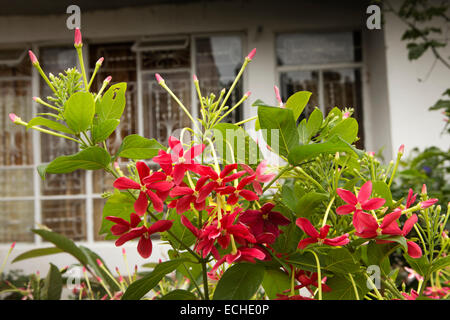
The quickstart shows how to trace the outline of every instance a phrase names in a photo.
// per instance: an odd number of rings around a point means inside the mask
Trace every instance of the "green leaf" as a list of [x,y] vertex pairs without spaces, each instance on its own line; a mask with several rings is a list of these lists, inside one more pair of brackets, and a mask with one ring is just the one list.
[[355,262],[355,261],[351,253],[345,248],[331,248],[327,253],[325,260],[326,262],[324,268],[335,273],[355,273],[359,271],[359,264]]
[[115,119],[108,119],[94,125],[92,129],[92,138],[95,144],[96,143],[106,140],[111,134],[112,134],[119,124],[121,120]]
[[[183,258],[187,259],[187,261],[182,263],[176,270],[189,279],[191,276],[195,279],[196,279],[201,275],[202,271],[201,263],[200,265],[197,260],[193,260],[193,256],[188,252],[187,251],[183,252],[179,252],[171,249],[168,252],[169,257],[172,261],[178,258]],[[186,270],[188,268],[189,272]]]
[[102,219],[102,223],[99,231],[99,235],[105,234],[105,240],[112,240],[118,237],[113,235],[110,230],[114,223],[110,221],[105,219],[108,216],[112,216],[121,218],[129,221],[131,212],[134,212],[134,204],[135,200],[129,193],[116,191],[107,201],[103,207]]
[[364,251],[364,261],[367,266],[374,265],[378,265],[385,276],[389,274],[391,268],[389,258],[389,257],[385,255],[389,252],[392,247],[392,244],[378,244],[372,241],[366,246],[361,247]]
[[373,197],[377,196],[385,199],[386,201],[386,205],[390,207],[393,205],[392,195],[390,189],[385,182],[381,181],[373,181],[372,184],[373,189],[373,193],[372,197]]
[[[212,128],[214,135],[214,139],[218,153],[227,163],[235,163],[256,164],[260,162],[260,157],[261,153],[258,146],[254,140],[249,136],[245,130],[238,126],[228,123],[219,123]],[[230,148],[234,151],[231,154]],[[234,160],[232,157],[234,154]]]
[[23,253],[17,256],[12,262],[13,263],[24,260],[32,258],[38,257],[55,254],[63,252],[65,252],[59,248],[55,247],[48,247],[46,248],[39,248],[30,250]]
[[288,275],[280,270],[276,269],[267,269],[265,272],[264,277],[262,282],[262,286],[266,294],[270,300],[277,299],[277,293],[281,294],[286,290],[290,288],[290,279]]
[[[323,300],[356,300],[356,296],[354,287],[351,281],[347,275],[335,275],[335,276],[327,280],[327,284],[332,290],[328,292],[323,292]],[[365,277],[360,274],[352,274],[355,283],[359,298],[363,299],[364,295],[370,290],[367,287]]]
[[290,153],[291,149],[299,144],[299,136],[297,130],[296,124],[293,118],[292,110],[283,108],[269,107],[260,106],[258,109],[258,117],[261,129],[267,130],[263,136],[267,143],[272,149],[273,151],[278,153],[279,155],[286,156]]
[[379,236],[376,238],[380,240],[393,241],[401,245],[406,252],[407,250],[407,243],[405,237],[401,236],[383,235]]
[[255,107],[263,106],[270,107],[274,107],[276,106],[269,105],[262,101],[263,100],[258,99],[254,101],[251,106],[253,107],[257,106]]
[[416,258],[412,258],[406,253],[403,255],[405,259],[411,267],[413,269],[422,276],[426,276],[430,273],[430,265],[427,259],[424,255],[419,258],[415,259]]
[[337,135],[350,144],[351,144],[356,140],[358,132],[359,127],[358,126],[357,120],[353,118],[348,118],[340,122],[335,126],[328,132],[328,137],[332,137],[336,135]]
[[408,52],[408,59],[411,60],[415,60],[421,57],[428,48],[429,47],[427,43],[418,43],[420,44],[413,43],[409,43],[407,46]]
[[295,213],[297,217],[308,217],[318,209],[319,205],[323,202],[328,200],[328,195],[323,193],[309,192],[301,197],[296,206],[296,210]]
[[293,117],[294,121],[298,121],[297,120],[303,111],[307,104],[309,100],[312,93],[307,91],[299,91],[290,96],[286,102],[285,106],[287,109],[291,109],[293,112]]
[[307,140],[311,139],[312,136],[316,135],[322,124],[323,120],[323,115],[322,111],[318,108],[316,107],[309,117],[306,126],[307,136],[308,136]]
[[125,106],[126,102],[125,91],[126,93],[127,84],[124,82],[112,85],[103,96],[96,106],[96,112],[98,115],[100,120],[103,121],[109,119],[120,119],[123,113]]
[[305,119],[303,119],[299,124],[297,128],[298,133],[299,137],[299,140],[301,144],[308,144],[309,140],[309,136],[307,128],[307,120]]
[[47,173],[69,173],[79,169],[90,170],[95,170],[107,168],[108,164],[110,163],[111,159],[107,151],[101,148],[96,146],[92,146],[85,149],[73,155],[66,156],[62,156],[58,157],[49,163],[45,171]]
[[41,296],[43,300],[59,300],[61,296],[62,288],[62,278],[61,274],[56,266],[50,263],[50,268],[48,273],[44,281],[44,285],[42,289],[42,294]]
[[432,273],[442,269],[450,265],[450,256],[445,256],[447,257],[441,257],[433,262],[430,267],[429,273],[431,274]]
[[58,233],[51,231],[43,229],[32,229],[31,231],[37,234],[43,238],[43,239],[52,243],[57,247],[63,251],[71,255],[84,265],[87,265],[87,258],[83,252],[73,241]]
[[450,110],[450,100],[445,100],[439,99],[434,105],[429,108],[429,110],[436,110],[443,109]]
[[180,289],[176,289],[168,293],[161,298],[161,300],[197,300],[197,297],[192,292],[185,290]]
[[44,126],[48,128],[53,130],[58,131],[69,134],[75,134],[75,132],[61,123],[56,121],[41,117],[35,117],[28,122],[27,129],[28,129],[34,126]]
[[159,263],[154,269],[154,270],[142,278],[135,281],[131,283],[123,295],[121,299],[124,300],[138,300],[143,297],[158,284],[165,275],[174,271],[181,263],[186,261],[186,259],[177,259]]
[[154,139],[148,139],[140,136],[136,134],[128,135],[123,141],[117,153],[118,156],[130,159],[139,160],[144,159],[148,159],[152,158],[157,155],[159,150],[165,149],[161,144]]
[[[287,263],[296,265],[305,270],[310,271],[316,272],[317,270],[317,266],[316,261],[314,256],[311,252],[307,251],[303,251],[305,252],[297,252],[290,256],[288,261],[287,259]],[[325,265],[325,257],[322,255],[318,255],[319,261],[321,266]]]
[[263,280],[265,271],[264,267],[262,265],[250,263],[238,263],[227,269],[220,279],[214,292],[213,300],[249,300],[257,292]]
[[95,106],[94,99],[91,93],[85,92],[77,92],[70,97],[67,102],[65,106],[64,113],[64,117],[67,124],[75,133],[85,132],[91,126],[95,112]]
[[38,173],[43,181],[44,179],[45,181],[46,176],[46,172],[48,165],[49,164],[41,164],[37,166],[37,169]]
[[330,140],[325,142],[305,145],[300,145],[293,148],[290,153],[288,157],[289,163],[296,165],[304,161],[309,159],[314,158],[321,154],[333,154],[337,152],[349,152],[354,153],[358,155],[362,155],[362,153],[338,136],[333,136]]

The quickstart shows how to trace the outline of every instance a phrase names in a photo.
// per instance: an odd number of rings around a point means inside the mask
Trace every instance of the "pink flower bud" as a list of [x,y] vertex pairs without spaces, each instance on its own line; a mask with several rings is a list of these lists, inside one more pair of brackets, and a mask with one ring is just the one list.
[[279,88],[275,85],[274,84],[274,88],[276,99],[279,103],[281,105],[283,104],[280,94]]
[[403,143],[399,148],[398,151],[399,154],[403,154],[404,153],[404,149],[405,147]]
[[74,43],[75,47],[81,47],[82,45],[82,37],[81,32],[79,28],[76,28],[75,30]]
[[99,266],[102,267],[103,265],[102,261],[98,258],[97,257],[96,261]]
[[427,189],[426,184],[423,184],[421,191],[421,194],[427,194]]
[[96,278],[98,282],[102,282],[102,279],[98,276],[96,276]]
[[350,114],[349,112],[344,112],[343,116],[341,117],[344,119],[345,119],[349,118]]
[[159,84],[164,83],[164,79],[161,77],[159,73],[156,73],[155,76],[156,79]]
[[244,96],[247,98],[251,95],[251,92],[249,91],[247,92],[246,92]]
[[125,255],[126,255],[126,251],[125,248],[122,248],[122,254]]
[[40,270],[36,271],[36,274],[39,278],[40,274],[40,271],[38,271]]
[[38,65],[39,63],[34,53],[30,50],[28,51],[31,62],[34,65]]
[[255,48],[247,55],[246,59],[251,60],[253,59],[256,53],[256,48]]
[[433,205],[437,202],[438,202],[438,199],[432,198],[434,199],[430,199],[422,202],[420,204],[421,209],[429,208],[430,207]]
[[96,63],[96,65],[100,65],[98,66],[102,65],[103,61],[104,61],[104,57],[101,57],[101,59],[100,57]]
[[10,113],[9,116],[10,120],[14,123],[17,123],[15,122],[21,119],[16,115],[14,113]]
[[193,78],[194,83],[195,82],[198,82],[198,79],[196,75],[194,73]]
[[108,294],[106,294],[100,299],[103,300],[107,300],[108,296]]
[[83,266],[82,271],[84,273],[86,273],[87,272],[86,267]]
[[374,153],[376,152],[370,151],[366,153],[371,157],[372,157],[376,154]]
[[13,242],[11,245],[10,250],[13,250],[15,248],[16,242]]
[[122,275],[119,276],[119,281],[120,283],[124,281],[124,279]]
[[111,82],[112,78],[111,76],[107,76],[109,77],[105,78],[104,82],[109,83]]
[[116,160],[116,162],[114,162],[114,168],[117,170],[121,169],[120,168],[119,164]]

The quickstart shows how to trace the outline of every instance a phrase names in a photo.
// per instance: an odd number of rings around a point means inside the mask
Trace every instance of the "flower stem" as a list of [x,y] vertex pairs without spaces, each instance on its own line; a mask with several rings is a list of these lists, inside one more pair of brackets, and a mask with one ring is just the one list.
[[318,289],[318,295],[319,300],[322,300],[322,285],[321,268],[319,259],[317,255],[314,251],[310,250],[307,250],[313,254],[316,261],[317,273],[318,279],[317,277]]
[[352,275],[351,273],[348,273],[348,275],[351,281],[353,288],[355,294],[356,300],[360,300],[358,291]]

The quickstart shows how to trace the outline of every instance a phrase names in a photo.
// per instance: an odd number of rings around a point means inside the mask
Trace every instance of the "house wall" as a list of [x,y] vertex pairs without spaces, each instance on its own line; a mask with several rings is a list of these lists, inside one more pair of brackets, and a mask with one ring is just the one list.
[[[392,153],[396,153],[399,146],[404,143],[406,155],[414,147],[424,148],[433,145],[446,149],[450,146],[450,140],[448,134],[441,134],[444,125],[443,121],[444,117],[439,111],[428,111],[428,108],[440,99],[443,92],[450,87],[450,70],[446,68],[438,61],[433,69],[434,57],[431,52],[425,53],[420,59],[413,61],[407,60],[408,53],[405,42],[400,40],[406,28],[405,24],[392,14],[386,14],[386,23],[384,27],[384,34],[386,49],[387,82],[388,90],[388,103],[390,110],[390,119],[392,142]],[[444,50],[440,50],[443,57],[450,57],[450,45]],[[446,34],[445,27],[442,35]]]
[[[130,37],[187,33],[242,31],[246,34],[244,48],[247,52],[256,46],[257,54],[244,75],[244,90],[253,92],[250,100],[246,102],[244,118],[256,115],[256,109],[249,106],[252,101],[260,99],[268,103],[276,103],[273,88],[277,81],[275,54],[275,36],[277,32],[292,31],[326,31],[364,29],[366,16],[364,2],[353,0],[340,1],[322,0],[319,5],[312,1],[263,1],[251,0],[247,1],[199,2],[182,5],[160,5],[156,6],[84,13],[81,20],[84,41],[116,40]],[[368,62],[365,70],[364,115],[366,146],[368,150],[377,150],[382,146],[391,151],[391,133],[396,136],[392,138],[395,147],[401,141],[409,145],[414,141],[402,134],[401,127],[391,125],[388,105],[392,102],[396,107],[396,112],[401,112],[401,97],[388,98],[383,68],[385,64],[384,57],[383,37],[381,33],[374,34],[370,33],[364,43],[365,58]],[[18,16],[0,17],[0,46],[6,44],[38,42],[72,42],[72,32],[65,28],[67,14],[44,16]],[[118,266],[122,272],[127,271],[122,263],[121,250],[108,243],[87,243],[86,245],[103,256],[110,267]],[[28,272],[39,270],[44,274],[48,269],[47,258],[39,258],[34,260],[19,262],[6,268],[20,268]],[[52,256],[51,261],[61,268],[73,262],[65,253]],[[131,265],[144,262],[138,257],[133,244],[128,251]],[[155,245],[151,260],[156,261],[163,256],[165,250],[161,246]],[[391,92],[401,78],[398,74],[390,70],[390,75],[395,78],[389,82]],[[395,57],[395,51],[389,51],[389,64],[404,60],[403,56]],[[12,256],[29,249],[31,245],[19,244]],[[4,245],[0,247],[0,257],[4,256],[9,247]],[[391,43],[395,40],[390,34],[385,35]],[[420,119],[411,112],[406,116]],[[403,127],[408,129],[408,123],[403,123]],[[394,46],[399,52],[401,46]],[[435,127],[432,122],[430,130]]]

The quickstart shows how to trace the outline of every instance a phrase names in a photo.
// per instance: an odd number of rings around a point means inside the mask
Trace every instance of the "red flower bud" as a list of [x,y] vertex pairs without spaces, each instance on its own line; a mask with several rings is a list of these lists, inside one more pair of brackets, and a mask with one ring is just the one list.
[[82,45],[82,37],[81,32],[79,28],[76,28],[75,31],[74,42],[74,46],[77,47],[81,47]]
[[247,55],[246,59],[251,60],[253,59],[256,53],[256,48],[255,48]]
[[164,81],[164,80],[160,75],[159,73],[156,73],[155,76],[156,79],[159,84],[163,83]]
[[31,62],[34,65],[38,65],[39,63],[34,53],[30,50],[28,51]]

